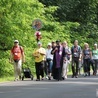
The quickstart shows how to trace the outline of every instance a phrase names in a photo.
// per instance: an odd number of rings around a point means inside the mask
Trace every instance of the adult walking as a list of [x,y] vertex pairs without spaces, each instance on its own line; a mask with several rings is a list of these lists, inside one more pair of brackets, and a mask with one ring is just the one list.
[[91,55],[91,51],[87,42],[86,44],[85,42],[84,47],[82,54],[83,62],[84,73],[84,77],[89,76],[90,76],[90,65]]
[[40,42],[38,42],[38,46],[34,51],[33,55],[35,58],[35,62],[36,76],[37,77],[36,81],[40,81],[40,74],[41,76],[43,81],[44,77],[44,60],[46,52],[44,48],[42,47],[42,43]]
[[48,71],[48,77],[50,81],[51,79],[52,72],[53,60],[53,55],[51,54],[52,48],[52,44],[50,43],[49,42],[46,50],[46,63],[48,66],[47,65],[48,69],[47,67]]
[[93,74],[96,75],[97,74],[98,62],[98,51],[97,44],[94,44],[94,49],[92,51],[92,58],[94,62],[93,64],[95,65],[94,72]]
[[16,81],[18,80],[21,79],[21,74],[22,66],[22,62],[25,62],[25,57],[23,47],[19,45],[19,41],[17,40],[15,40],[14,43],[14,45],[11,50],[11,55],[10,62],[13,62],[14,66],[15,82]]
[[52,75],[53,73],[53,78],[59,81],[60,80],[62,80],[62,75],[61,74],[62,72],[63,60],[65,53],[64,48],[61,44],[59,40],[57,40],[56,43],[56,45],[53,49],[51,53],[53,54],[53,68]]
[[75,39],[74,44],[71,49],[72,59],[72,71],[73,75],[72,73],[72,78],[76,77],[77,79],[78,77],[78,73],[79,65],[79,61],[81,52],[81,48],[78,44],[78,40],[76,40]]
[[71,51],[69,47],[68,46],[66,41],[64,41],[63,44],[64,49],[65,53],[64,59],[63,62],[62,73],[62,77],[63,81],[65,79],[67,79],[67,71],[70,60]]

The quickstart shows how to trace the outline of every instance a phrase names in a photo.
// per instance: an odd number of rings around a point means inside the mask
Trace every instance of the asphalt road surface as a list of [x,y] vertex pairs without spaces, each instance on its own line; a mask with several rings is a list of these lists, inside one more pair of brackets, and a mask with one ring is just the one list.
[[10,82],[0,83],[0,98],[98,98],[97,93],[98,95],[98,76],[83,77],[77,78],[71,78],[70,75],[68,79],[63,81],[49,80],[36,81],[35,80],[31,81],[30,79],[27,79],[23,81]]

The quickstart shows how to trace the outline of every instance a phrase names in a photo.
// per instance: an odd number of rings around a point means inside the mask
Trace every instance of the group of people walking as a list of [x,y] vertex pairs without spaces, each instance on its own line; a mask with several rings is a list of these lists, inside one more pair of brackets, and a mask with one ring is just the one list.
[[[72,47],[70,48],[68,45],[67,41],[62,42],[62,44],[60,40],[58,40],[47,44],[47,48],[43,48],[42,43],[40,42],[37,43],[37,47],[33,52],[33,56],[35,60],[36,79],[36,81],[39,81],[45,79],[45,75],[47,79],[51,80],[52,78],[58,81],[62,80],[67,79],[68,66],[69,64],[71,65],[72,73],[72,78],[78,78],[79,70],[79,63],[82,67],[83,65],[84,75],[85,76],[90,76],[91,72],[90,71],[91,69],[90,65],[92,66],[93,74],[94,75],[98,74],[97,73],[98,61],[98,51],[97,44],[94,44],[94,48],[91,50],[88,43],[85,43],[83,49],[78,45],[78,40],[75,40]],[[21,78],[21,60],[24,62],[25,62],[25,58],[23,48],[19,46],[19,41],[17,40],[14,41],[14,46],[11,50],[11,60],[15,61],[14,62],[15,80],[17,80],[19,75],[19,78]]]
[[[85,43],[83,49],[81,49],[81,48],[78,44],[78,40],[75,40],[73,45],[70,49],[68,46],[68,43],[65,41],[61,43],[60,40],[55,41],[57,42],[48,43],[47,49],[43,48],[42,47],[42,43],[38,42],[38,46],[37,50],[34,51],[33,55],[35,58],[35,64],[37,78],[37,81],[40,81],[40,74],[42,77],[42,81],[44,77],[44,71],[46,75],[47,76],[45,77],[49,79],[50,81],[52,76],[54,78],[52,79],[59,80],[57,81],[67,79],[67,72],[69,63],[71,64],[72,72],[72,78],[78,78],[79,71],[79,63],[81,63],[81,66],[80,67],[83,66],[84,76],[90,76],[91,71],[90,67],[91,69],[90,65],[92,66],[93,74],[94,75],[96,75],[97,71],[98,61],[98,53],[97,44],[94,44],[94,46],[93,50],[90,49],[88,43]],[[36,59],[39,59],[41,55],[41,57],[42,57],[40,61],[41,62],[36,61]],[[36,68],[37,67],[39,67],[39,69]],[[43,69],[43,73],[42,71]]]

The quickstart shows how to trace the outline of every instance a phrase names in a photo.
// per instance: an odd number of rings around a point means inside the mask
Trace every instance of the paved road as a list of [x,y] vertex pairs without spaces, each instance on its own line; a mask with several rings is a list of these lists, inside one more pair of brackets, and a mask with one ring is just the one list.
[[49,81],[50,80],[36,81],[34,80],[32,81],[28,79],[29,80],[22,81],[12,82],[0,83],[0,98],[94,98],[98,98],[98,97],[96,97],[96,91],[98,88],[98,76],[90,76],[92,77],[83,78],[85,77],[78,78],[74,78],[74,79],[69,77],[67,80],[61,81],[57,81],[53,80]]

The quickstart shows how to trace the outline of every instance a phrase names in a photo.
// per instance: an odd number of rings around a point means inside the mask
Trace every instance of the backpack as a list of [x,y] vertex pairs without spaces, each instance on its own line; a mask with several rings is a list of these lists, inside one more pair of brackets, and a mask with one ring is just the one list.
[[81,48],[82,47],[78,46],[75,48],[74,45],[71,49],[72,55],[74,57],[79,57],[80,56]]
[[66,52],[66,51],[70,53],[70,54],[66,54],[67,59],[70,60],[70,55],[71,55],[70,48],[69,47],[65,49],[65,54]]

